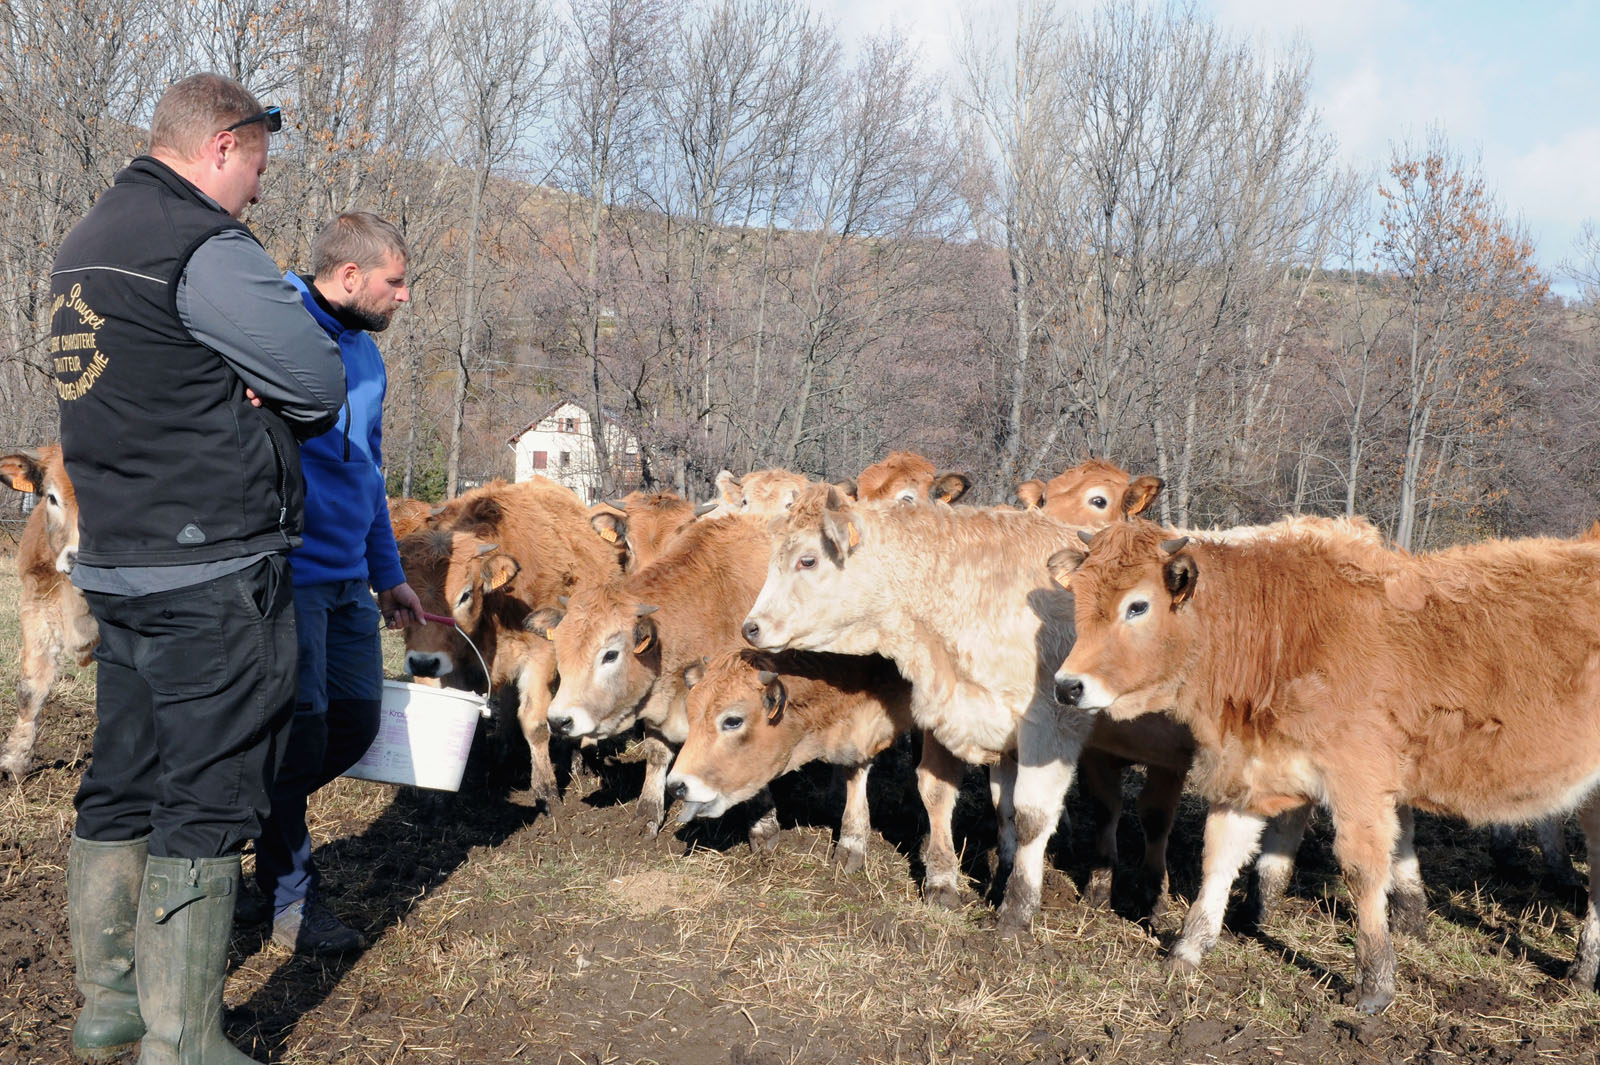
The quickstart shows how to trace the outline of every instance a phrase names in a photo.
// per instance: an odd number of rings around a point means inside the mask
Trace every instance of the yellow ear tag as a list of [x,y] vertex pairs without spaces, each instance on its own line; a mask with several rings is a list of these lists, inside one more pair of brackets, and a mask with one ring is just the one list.
[[26,493],[33,493],[37,491],[35,484],[32,481],[20,476],[12,478],[12,486],[16,491]]
[[633,654],[641,654],[650,647],[653,641],[653,636],[647,634],[644,639],[637,643],[633,649]]
[[555,640],[553,633],[553,628],[545,630],[544,637],[549,641],[553,643]]
[[600,536],[609,543],[616,543],[618,539],[616,532],[610,528],[602,528],[598,530]]
[[510,577],[502,574],[495,577],[488,585],[488,590],[493,591],[498,589],[508,583]]
[[849,532],[849,546],[853,548],[859,545],[860,540],[859,533],[853,522],[848,524]]

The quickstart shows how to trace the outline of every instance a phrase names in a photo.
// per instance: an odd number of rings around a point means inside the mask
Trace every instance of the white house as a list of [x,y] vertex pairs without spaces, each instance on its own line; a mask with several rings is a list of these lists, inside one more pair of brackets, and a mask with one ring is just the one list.
[[[584,502],[593,503],[600,497],[602,478],[591,434],[590,413],[583,407],[569,400],[561,400],[509,439],[515,455],[515,481],[525,481],[537,473],[572,489]],[[640,466],[637,439],[625,431],[615,419],[605,416],[604,434],[616,485],[621,493],[637,486]]]

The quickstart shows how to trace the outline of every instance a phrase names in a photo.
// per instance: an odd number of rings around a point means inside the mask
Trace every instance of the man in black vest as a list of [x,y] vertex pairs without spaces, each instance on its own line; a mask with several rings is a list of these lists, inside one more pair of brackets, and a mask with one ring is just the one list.
[[76,796],[77,819],[68,862],[69,923],[83,1008],[73,1032],[74,1052],[86,1060],[106,1060],[143,1037],[141,1061],[233,1065],[252,1061],[227,1042],[220,1025],[228,940],[244,842],[257,835],[268,805],[268,787],[291,718],[296,676],[294,617],[286,553],[299,542],[303,497],[297,442],[331,427],[346,396],[338,350],[238,216],[258,199],[269,134],[281,127],[281,116],[228,78],[201,73],[169,86],[153,114],[149,155],[133,159],[65,240],[52,270],[52,359],[59,401],[63,455],[80,503],[80,549],[73,575],[100,627],[94,757]]

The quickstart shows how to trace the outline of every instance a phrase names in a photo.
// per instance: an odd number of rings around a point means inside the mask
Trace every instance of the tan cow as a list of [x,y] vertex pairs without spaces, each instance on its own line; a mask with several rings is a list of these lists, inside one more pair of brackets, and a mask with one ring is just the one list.
[[[910,687],[889,661],[877,656],[822,655],[798,652],[770,655],[746,649],[725,652],[686,669],[688,734],[667,778],[667,792],[685,804],[679,820],[720,816],[733,806],[763,794],[773,779],[818,759],[834,765],[845,778],[846,799],[834,860],[846,874],[858,871],[864,862],[868,833],[867,778],[871,760],[911,726]],[[950,831],[948,812],[942,820],[930,810],[931,832]]]
[[[835,492],[812,490],[776,523],[766,583],[742,630],[748,643],[769,651],[797,649],[850,654],[883,654],[911,681],[913,720],[962,761],[988,765],[1001,827],[1000,858],[1011,870],[998,920],[1003,934],[1026,931],[1038,906],[1046,845],[1060,818],[1079,755],[1091,740],[1098,749],[1168,770],[1180,782],[1192,747],[1184,730],[1157,715],[1136,724],[1097,728],[1093,716],[1057,711],[1051,663],[1072,646],[1072,598],[1053,582],[1042,558],[1075,538],[1074,530],[1044,514],[959,508],[855,506],[843,504]],[[940,893],[957,891],[958,870],[952,855],[928,863],[927,886]]]
[[779,468],[750,471],[742,477],[736,477],[728,470],[721,471],[715,481],[718,494],[716,505],[705,517],[714,518],[735,514],[758,516],[773,516],[783,513],[805,487],[813,482],[803,474]]
[[[1160,704],[1192,729],[1200,745],[1196,786],[1213,803],[1206,825],[1206,877],[1230,882],[1258,842],[1265,817],[1313,801],[1329,807],[1337,835],[1335,848],[1357,909],[1358,1007],[1375,1013],[1393,1000],[1396,963],[1385,902],[1405,804],[1482,823],[1527,821],[1576,808],[1592,848],[1600,846],[1600,669],[1600,544],[1551,540],[1496,541],[1414,557],[1295,529],[1231,544],[1174,539],[1154,524],[1137,520],[1098,532],[1088,550],[1070,546],[1052,559],[1052,568],[1075,592],[1079,639],[1056,675],[1059,694],[1078,708],[1112,718]],[[1198,897],[1173,952],[1174,965],[1194,967],[1219,932],[1225,889]],[[1593,876],[1571,981],[1592,990],[1600,964],[1600,878]]]
[[907,503],[930,501],[954,504],[970,489],[970,479],[966,474],[950,471],[940,473],[928,459],[914,452],[901,450],[892,452],[885,458],[863,470],[856,479],[854,497],[861,502],[893,501]]
[[561,736],[606,738],[643,723],[646,737],[647,774],[640,800],[648,834],[659,832],[665,810],[665,779],[672,752],[687,736],[683,670],[700,657],[737,641],[739,626],[761,586],[768,550],[767,518],[737,515],[699,520],[687,527],[651,565],[617,580],[584,582],[572,594],[564,610],[544,610],[529,620],[534,630],[551,637],[561,680],[548,714],[552,731]]
[[394,535],[397,541],[428,524],[434,510],[434,506],[424,501],[406,497],[388,497],[388,510]]
[[[428,611],[449,613],[488,661],[492,688],[515,683],[518,697],[517,718],[531,755],[531,791],[536,797],[554,799],[556,782],[549,755],[546,714],[555,680],[555,660],[548,643],[529,634],[523,622],[533,610],[552,605],[583,581],[604,582],[620,575],[615,552],[593,533],[587,509],[572,492],[543,478],[513,484],[495,483],[464,494],[450,509],[448,526],[415,533],[403,543],[401,560],[425,558],[420,585],[408,568],[408,575]],[[407,628],[407,668],[415,675],[445,676],[460,669],[452,631],[441,624]]]
[[81,593],[67,579],[78,549],[77,504],[73,488],[63,466],[59,444],[0,456],[0,475],[13,490],[36,495],[38,500],[25,525],[17,558],[20,583],[19,606],[22,658],[18,688],[19,716],[0,754],[0,774],[20,779],[30,768],[42,706],[58,675],[58,660],[65,654],[81,665],[87,665],[98,642],[98,630]]
[[635,491],[614,502],[606,501],[593,504],[589,509],[591,523],[598,534],[618,551],[619,563],[624,572],[632,572],[647,565],[659,556],[665,545],[691,522],[715,508],[716,504],[694,504],[672,493],[646,493]]
[[1100,459],[1089,459],[1046,482],[1030,480],[1017,485],[1014,491],[1027,509],[1040,509],[1067,524],[1094,529],[1113,521],[1141,514],[1153,503],[1162,486],[1161,478],[1145,474],[1136,478],[1115,465]]

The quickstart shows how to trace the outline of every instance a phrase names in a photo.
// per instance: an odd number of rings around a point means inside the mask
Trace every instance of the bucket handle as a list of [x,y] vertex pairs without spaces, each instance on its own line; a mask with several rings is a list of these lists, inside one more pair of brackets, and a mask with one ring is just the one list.
[[425,621],[447,626],[456,629],[462,639],[473,651],[483,668],[483,674],[490,689],[482,694],[485,701],[481,711],[481,716],[486,719],[492,716],[487,702],[492,686],[491,675],[485,659],[475,644],[460,627],[453,617],[424,612],[420,615]]

